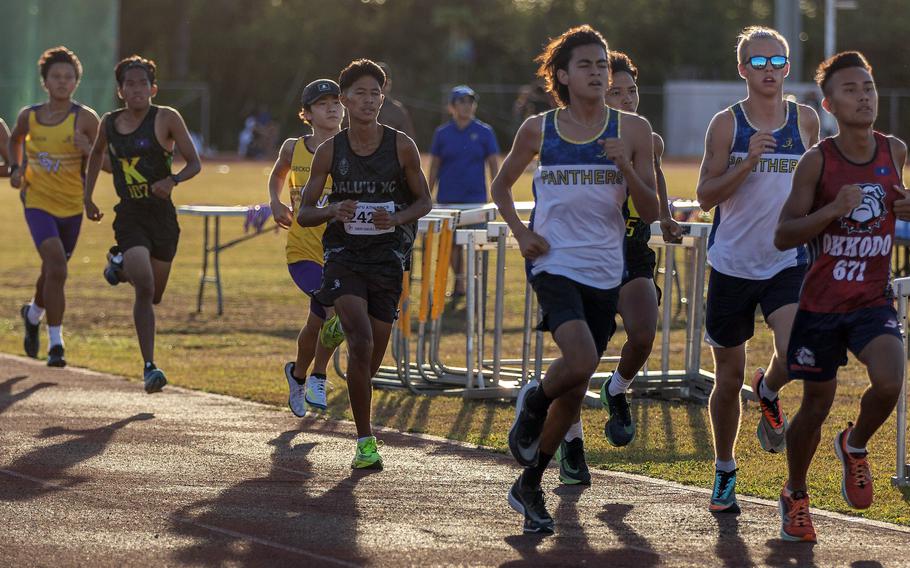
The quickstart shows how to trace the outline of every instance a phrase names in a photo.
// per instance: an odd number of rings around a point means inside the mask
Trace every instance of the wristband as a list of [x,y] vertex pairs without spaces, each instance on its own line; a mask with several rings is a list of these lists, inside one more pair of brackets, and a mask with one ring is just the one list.
[[169,176],[174,185],[175,186],[177,186],[178,185],[180,181],[177,175],[176,174],[172,174]]

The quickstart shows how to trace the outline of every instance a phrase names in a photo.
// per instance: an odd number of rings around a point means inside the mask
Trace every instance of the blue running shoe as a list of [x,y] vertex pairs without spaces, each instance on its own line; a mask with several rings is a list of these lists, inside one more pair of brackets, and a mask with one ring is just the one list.
[[736,482],[736,468],[732,471],[728,472],[716,470],[715,479],[709,510],[714,513],[731,513],[736,514],[740,513],[740,509],[736,500],[735,490]]

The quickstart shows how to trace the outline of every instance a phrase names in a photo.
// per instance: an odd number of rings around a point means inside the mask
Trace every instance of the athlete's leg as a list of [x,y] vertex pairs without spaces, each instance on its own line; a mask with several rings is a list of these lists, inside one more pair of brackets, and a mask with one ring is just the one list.
[[764,376],[764,381],[767,387],[773,391],[778,391],[791,380],[787,368],[787,349],[795,315],[798,310],[798,304],[794,303],[780,307],[768,316],[767,322],[772,331],[774,344],[774,351]]
[[154,288],[153,304],[157,305],[161,303],[168,283],[172,262],[160,260],[150,256],[151,267],[153,272]]
[[42,286],[41,301],[40,305],[46,309],[47,326],[61,326],[65,307],[64,287],[67,276],[67,259],[63,244],[60,238],[46,238],[37,249],[42,260],[42,270],[39,282]]
[[372,435],[370,420],[372,388],[371,381],[371,373],[374,345],[371,321],[367,311],[367,299],[347,293],[335,299],[334,305],[345,333],[348,349],[348,365],[346,373],[350,403],[356,426],[358,438],[363,438]]
[[859,360],[866,365],[870,381],[870,385],[863,394],[860,406],[860,412],[855,425],[846,442],[854,448],[864,448],[871,437],[888,418],[896,406],[904,379],[903,361],[904,353],[901,341],[893,335],[880,335],[871,341],[858,355]]
[[387,349],[392,330],[393,324],[370,316],[373,341],[373,349],[371,358],[370,373],[371,378],[376,375],[381,365]]
[[715,383],[709,399],[709,407],[716,460],[725,462],[733,460],[734,448],[739,429],[740,419],[740,394],[744,379],[745,367],[745,343],[734,347],[726,348],[712,347],[715,364]]
[[464,267],[462,247],[453,244],[450,263],[454,274],[455,282],[453,290],[453,294],[458,295],[464,295],[466,292],[466,287]]
[[[297,340],[297,354],[293,376],[302,380],[308,376],[308,370],[321,344],[318,337],[323,321],[311,311],[304,326],[299,332]],[[325,365],[320,372],[324,373]],[[323,352],[327,350],[322,348]]]
[[33,303],[38,309],[42,310],[42,316],[46,307],[44,297],[44,283],[45,281],[43,269],[40,272],[35,285],[35,291],[33,297]]
[[655,338],[658,318],[657,293],[653,279],[644,277],[634,279],[622,286],[619,293],[618,312],[622,318],[627,337],[621,352],[621,358],[616,370],[625,380],[632,380],[642,368],[650,355]]
[[804,393],[800,408],[793,418],[787,431],[787,455],[789,480],[788,485],[794,491],[807,491],[806,475],[821,438],[821,427],[829,413],[836,391],[836,379],[821,381],[804,380]]
[[135,296],[133,310],[134,323],[142,356],[145,362],[154,362],[155,332],[155,316],[153,304],[156,296],[156,275],[153,269],[149,250],[143,246],[134,246],[124,252],[124,269],[134,288]]

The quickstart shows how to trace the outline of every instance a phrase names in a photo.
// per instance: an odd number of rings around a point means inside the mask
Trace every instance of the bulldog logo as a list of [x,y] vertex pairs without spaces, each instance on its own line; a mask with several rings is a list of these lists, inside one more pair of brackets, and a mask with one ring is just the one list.
[[846,229],[848,234],[859,233],[871,233],[880,226],[886,215],[885,200],[885,190],[882,185],[878,184],[865,183],[857,185],[863,190],[863,198],[861,204],[840,220],[842,228]]

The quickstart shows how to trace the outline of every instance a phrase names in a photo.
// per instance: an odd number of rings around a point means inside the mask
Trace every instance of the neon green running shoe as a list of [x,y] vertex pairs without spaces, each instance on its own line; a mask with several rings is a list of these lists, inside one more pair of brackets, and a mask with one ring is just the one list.
[[374,436],[370,436],[361,441],[357,441],[357,450],[351,465],[352,469],[382,469],[383,465],[382,458],[378,452],[378,447],[383,444],[377,441]]
[[325,321],[319,332],[319,339],[321,343],[325,348],[332,349],[336,348],[344,342],[345,336],[338,316],[336,314]]
[[562,441],[556,452],[555,458],[559,464],[559,479],[563,484],[572,485],[591,485],[591,475],[585,460],[583,441],[581,438],[576,438],[569,442]]

